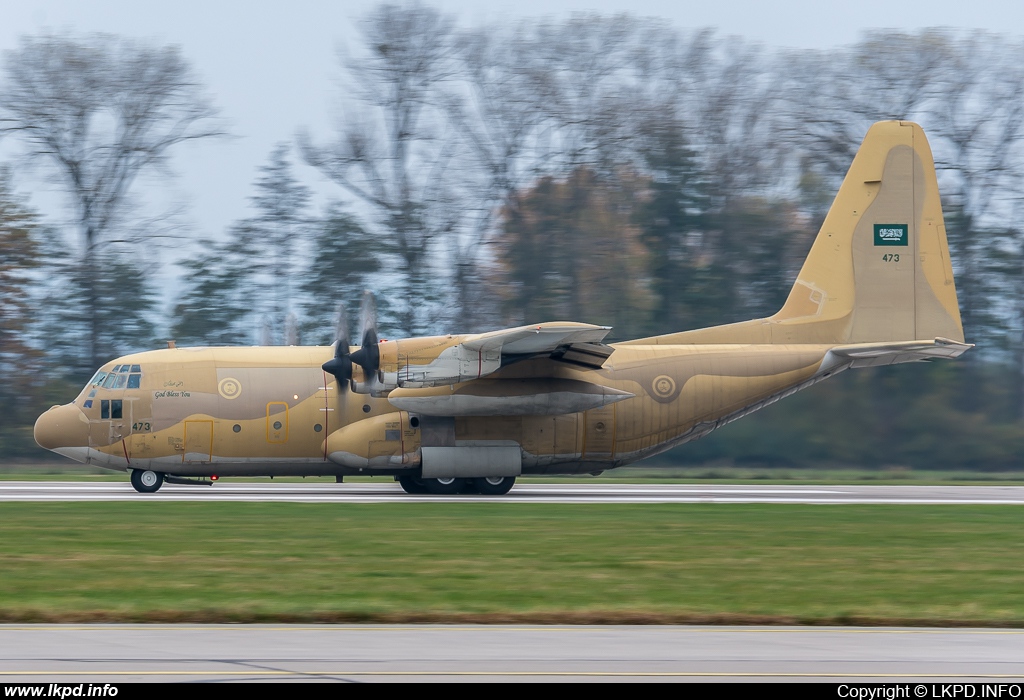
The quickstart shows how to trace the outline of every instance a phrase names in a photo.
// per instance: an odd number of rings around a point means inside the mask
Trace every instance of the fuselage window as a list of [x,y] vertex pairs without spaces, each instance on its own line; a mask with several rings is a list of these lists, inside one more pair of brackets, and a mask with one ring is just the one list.
[[141,369],[140,365],[131,365],[131,367],[130,371],[134,373],[141,373]]
[[111,419],[122,419],[122,400],[111,400]]
[[101,419],[110,419],[110,400],[101,400]]
[[120,373],[128,373],[130,370],[130,366],[128,365],[122,365],[118,371]]
[[140,388],[141,374],[133,374],[135,373],[129,375],[128,379],[127,388],[130,389],[136,389]]

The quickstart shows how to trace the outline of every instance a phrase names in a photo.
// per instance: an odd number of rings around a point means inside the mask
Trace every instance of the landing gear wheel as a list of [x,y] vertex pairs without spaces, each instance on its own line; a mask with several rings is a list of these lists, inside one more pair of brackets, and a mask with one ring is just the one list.
[[480,494],[485,495],[505,495],[510,491],[516,481],[516,477],[483,477],[473,479],[473,482]]
[[131,483],[135,490],[141,493],[154,493],[160,489],[164,480],[164,474],[148,470],[140,470],[136,469],[131,471]]
[[399,476],[398,480],[403,489],[406,493],[416,495],[426,494],[429,493],[422,480],[411,476]]
[[465,480],[460,478],[453,478],[435,479],[423,479],[422,481],[429,493],[437,495],[451,495],[459,493],[465,484]]

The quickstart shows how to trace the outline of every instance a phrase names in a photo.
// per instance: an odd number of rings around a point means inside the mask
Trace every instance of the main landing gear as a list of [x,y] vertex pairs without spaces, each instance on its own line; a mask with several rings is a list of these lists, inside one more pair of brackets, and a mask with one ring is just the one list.
[[516,482],[516,477],[449,478],[443,479],[421,478],[404,475],[398,477],[398,481],[407,493],[417,495],[425,494],[446,495],[452,495],[460,493],[478,493],[482,495],[503,495],[508,493]]
[[146,470],[134,469],[130,475],[131,483],[135,490],[141,493],[154,493],[160,489],[164,481],[164,477],[163,473]]

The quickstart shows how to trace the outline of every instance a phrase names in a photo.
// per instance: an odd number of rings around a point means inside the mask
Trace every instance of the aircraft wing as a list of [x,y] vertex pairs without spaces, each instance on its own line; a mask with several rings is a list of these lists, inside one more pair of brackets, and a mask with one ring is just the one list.
[[501,330],[469,336],[460,345],[467,350],[479,352],[499,352],[506,357],[526,357],[547,354],[558,354],[557,360],[569,355],[572,359],[579,355],[585,356],[593,362],[600,356],[599,367],[611,353],[611,348],[600,343],[612,328],[580,323],[552,322]]
[[389,401],[398,408],[434,416],[503,415],[549,415],[587,410],[632,397],[631,393],[620,391],[581,381],[541,377],[536,379],[498,380],[486,378],[504,366],[525,359],[542,357],[590,368],[600,368],[614,350],[602,342],[611,327],[569,322],[551,322],[465,336],[424,362],[411,361],[399,367],[393,378],[386,375],[383,384],[388,390]]
[[822,364],[822,371],[829,371],[839,367],[848,368],[878,366],[912,362],[927,361],[938,358],[957,358],[975,345],[962,343],[944,338],[937,338],[931,341],[909,341],[882,343],[867,343],[833,347],[828,352]]
[[[552,322],[458,337],[440,352],[427,347],[419,356],[413,351],[404,362],[398,361],[406,346],[402,340],[396,350],[397,371],[390,376],[385,374],[383,385],[389,390],[393,388],[427,388],[454,384],[483,378],[516,361],[536,357],[545,357],[590,368],[601,368],[614,349],[602,342],[611,327],[569,322]],[[429,344],[435,343],[435,339],[423,339]]]

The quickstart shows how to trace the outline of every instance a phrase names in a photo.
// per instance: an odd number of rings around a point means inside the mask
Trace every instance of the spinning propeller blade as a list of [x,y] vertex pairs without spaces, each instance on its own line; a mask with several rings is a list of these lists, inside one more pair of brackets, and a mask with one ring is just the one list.
[[[322,365],[323,370],[333,375],[338,381],[339,385],[346,385],[360,393],[368,393],[377,384],[377,376],[380,366],[380,356],[375,301],[372,292],[365,291],[362,299],[360,319],[361,331],[361,347],[354,352],[350,352],[347,319],[343,306],[338,304],[335,357]],[[360,383],[353,382],[353,364],[359,365],[362,369],[365,381]]]

